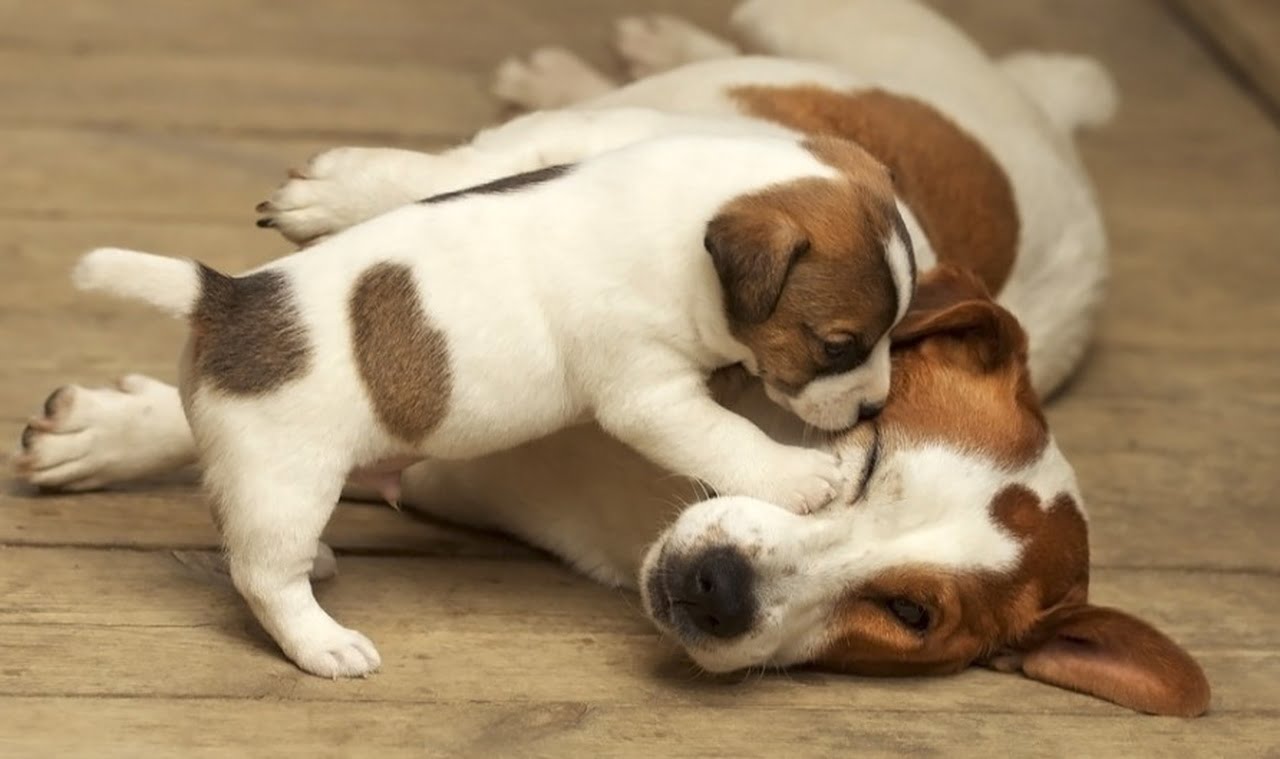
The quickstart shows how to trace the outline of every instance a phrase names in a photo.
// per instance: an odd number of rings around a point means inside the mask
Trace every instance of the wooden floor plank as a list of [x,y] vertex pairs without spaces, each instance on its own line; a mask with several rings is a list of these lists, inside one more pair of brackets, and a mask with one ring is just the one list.
[[[194,486],[174,482],[142,485],[117,492],[90,496],[40,495],[16,487],[0,497],[0,546],[43,546],[118,547],[136,549],[216,549],[221,545],[203,497]],[[541,554],[509,540],[478,531],[455,528],[397,511],[383,504],[345,502],[338,507],[323,539],[337,550],[439,556],[533,557]]]
[[184,54],[106,53],[73,55],[0,48],[0,89],[6,92],[6,108],[0,112],[0,126],[67,125],[161,132],[188,132],[318,138],[340,143],[383,144],[457,138],[498,117],[498,104],[486,93],[487,78],[467,72],[407,63],[359,64],[298,59],[214,58]]
[[0,39],[0,48],[56,52],[71,56],[124,50],[265,59],[357,61],[392,66],[423,64],[457,67],[486,76],[500,60],[547,44],[584,46],[593,59],[604,65],[613,61],[606,44],[613,19],[623,15],[647,12],[674,12],[710,28],[723,29],[734,0],[558,0],[546,3],[514,3],[507,0],[470,0],[466,3],[381,0],[374,7],[352,0],[309,0],[305,3],[234,0],[194,4],[177,14],[167,0],[115,0],[108,6],[96,0],[60,0],[57,13],[33,13],[23,0],[0,0],[0,29],[8,30]]
[[[504,554],[496,545],[489,551],[459,552],[444,544],[435,554],[422,547],[423,557],[342,555],[339,579],[323,588],[333,607],[354,618],[382,619],[421,618],[423,628],[453,627],[476,614],[497,623],[495,633],[513,624],[510,619],[529,618],[528,628],[539,629],[547,618],[570,619],[581,613],[582,624],[593,629],[622,629],[634,633],[648,633],[649,625],[592,618],[592,603],[623,618],[637,617],[634,597],[575,576],[557,563],[528,554]],[[6,603],[3,619],[12,623],[71,625],[88,622],[98,627],[151,625],[198,626],[223,620],[225,610],[204,608],[206,601],[189,596],[196,593],[210,598],[226,595],[225,583],[162,551],[88,551],[65,548],[11,547],[4,552],[12,567],[0,581]],[[1280,630],[1267,624],[1273,610],[1267,601],[1280,593],[1280,577],[1269,575],[1119,569],[1095,571],[1091,585],[1096,601],[1134,611],[1189,646],[1205,649],[1252,649],[1280,652]],[[1187,615],[1180,607],[1192,604],[1203,613]],[[465,605],[440,604],[440,598],[454,599]],[[429,559],[456,556],[457,562]]]
[[[648,757],[674,753],[682,757],[855,755],[870,758],[933,754],[937,746],[948,746],[946,757],[1006,756],[1013,739],[1018,757],[1123,756],[1139,759],[1169,756],[1165,747],[1176,746],[1180,757],[1265,756],[1280,738],[1280,729],[1269,715],[1198,721],[1117,719],[1099,714],[1040,717],[1040,729],[1028,730],[1025,714],[940,714],[924,719],[891,710],[831,709],[815,713],[746,706],[692,710],[679,706],[603,707],[577,700],[551,704],[433,703],[395,704],[369,703],[342,704],[257,701],[247,710],[241,701],[210,699],[158,702],[142,699],[2,698],[0,709],[24,715],[21,727],[0,728],[0,749],[15,757],[47,752],[58,756],[133,757],[142,755],[314,757],[485,756],[524,757]],[[768,729],[742,730],[744,723]],[[49,741],[32,740],[47,734]]]
[[[206,696],[408,701],[588,700],[611,704],[678,703],[728,706],[733,704],[820,708],[836,702],[858,709],[891,702],[894,709],[960,711],[997,703],[1008,709],[1062,713],[1108,713],[1113,706],[985,670],[931,683],[856,679],[803,671],[766,679],[700,677],[671,644],[659,640],[631,595],[601,587],[549,562],[475,559],[443,561],[409,558],[339,557],[339,577],[318,587],[321,600],[336,617],[370,635],[384,655],[384,669],[369,681],[335,684],[302,674],[277,653],[224,579],[207,573],[200,562],[179,562],[166,553],[7,548],[2,557],[15,570],[0,579],[0,595],[8,602],[0,617],[0,633],[12,655],[0,672],[0,695]],[[1097,600],[1128,609],[1156,623],[1198,655],[1216,686],[1216,711],[1280,710],[1280,633],[1268,623],[1279,583],[1275,577],[1103,570],[1095,579]],[[152,666],[156,661],[183,662],[180,678]],[[84,672],[97,666],[102,676],[86,678]],[[1191,604],[1201,613],[1185,614]]]
[[55,127],[0,128],[0,166],[6,167],[6,182],[0,188],[0,224],[13,217],[104,219],[120,218],[164,222],[183,221],[245,225],[254,222],[253,206],[281,181],[285,170],[332,144],[330,140],[291,140],[287,142],[220,136]]
[[[693,709],[770,707],[781,711],[839,708],[931,713],[1081,714],[1135,716],[1121,707],[1009,674],[980,669],[925,681],[866,678],[798,671],[785,676],[716,678],[698,674],[687,660],[654,634],[641,635],[550,625],[547,631],[531,631],[512,615],[507,632],[414,627],[415,620],[396,620],[397,635],[390,635],[389,625],[360,625],[378,644],[384,662],[380,672],[366,680],[332,682],[300,672],[247,620],[224,626],[99,627],[0,624],[11,657],[0,670],[0,695],[178,699],[207,697],[352,702],[549,702],[576,700],[619,705],[665,704]],[[1219,684],[1212,697],[1214,714],[1280,714],[1280,699],[1273,684],[1280,675],[1280,655],[1250,651],[1196,651],[1209,679]]]
[[1218,51],[1232,62],[1244,77],[1255,86],[1275,114],[1280,114],[1280,6],[1271,0],[1168,0],[1197,25]]

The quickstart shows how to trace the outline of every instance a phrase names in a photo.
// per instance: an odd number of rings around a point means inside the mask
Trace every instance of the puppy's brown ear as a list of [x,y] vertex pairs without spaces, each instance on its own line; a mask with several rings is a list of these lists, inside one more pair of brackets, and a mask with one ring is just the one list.
[[1114,609],[1081,604],[1055,611],[1039,624],[1034,636],[1037,643],[1008,660],[1003,668],[1019,670],[1031,679],[1099,697],[1138,711],[1165,716],[1197,717],[1209,710],[1210,687],[1201,668],[1185,650],[1146,622]]
[[724,293],[728,315],[735,321],[754,325],[764,321],[775,311],[791,267],[808,250],[810,243],[802,229],[782,212],[769,209],[731,209],[718,214],[708,225],[704,243],[711,257]]
[[970,346],[984,371],[991,371],[1026,352],[1027,338],[1019,323],[1010,313],[992,300],[982,282],[972,272],[945,265],[940,265],[921,276],[911,305],[903,319],[892,331],[894,345],[902,345],[937,336],[945,336],[960,339]]

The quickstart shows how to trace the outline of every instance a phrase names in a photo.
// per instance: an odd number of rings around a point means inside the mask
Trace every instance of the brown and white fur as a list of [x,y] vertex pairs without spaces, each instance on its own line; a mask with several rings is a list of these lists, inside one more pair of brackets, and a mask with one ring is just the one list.
[[643,141],[575,163],[431,198],[391,211],[240,277],[228,277],[195,262],[117,249],[93,250],[72,274],[79,288],[139,299],[187,320],[192,328],[180,368],[182,395],[235,584],[277,643],[303,669],[322,676],[365,675],[380,663],[369,640],[329,618],[314,599],[308,579],[317,544],[345,482],[352,477],[386,481],[389,499],[398,503],[400,471],[415,460],[465,460],[504,450],[589,419],[670,471],[702,480],[719,493],[755,497],[804,514],[833,500],[845,479],[836,455],[809,447],[783,444],[714,400],[706,383],[713,369],[741,363],[806,422],[828,430],[848,429],[889,393],[889,330],[903,318],[913,293],[915,270],[887,171],[855,144],[834,139],[699,134],[696,119],[678,136]]
[[[1038,400],[1060,385],[1081,357],[1105,272],[1105,240],[1093,197],[1069,139],[1075,127],[1104,120],[1113,103],[1108,79],[1095,63],[1083,59],[1026,53],[995,63],[945,21],[909,0],[750,0],[734,16],[736,31],[756,48],[788,59],[738,58],[737,48],[675,19],[631,19],[619,24],[619,49],[640,73],[659,75],[620,89],[564,52],[544,52],[502,69],[498,91],[526,105],[573,108],[532,115],[477,137],[471,144],[435,157],[400,151],[343,149],[322,155],[262,206],[272,223],[294,239],[317,238],[423,194],[571,158],[617,142],[606,106],[634,105],[805,129],[814,125],[786,115],[815,100],[847,112],[845,138],[889,141],[878,158],[899,168],[900,201],[924,270],[914,306],[897,330],[889,404],[875,422],[815,444],[835,450],[860,470],[854,501],[805,518],[737,498],[715,498],[674,514],[670,502],[694,500],[696,490],[672,479],[592,426],[575,427],[505,453],[457,464],[410,468],[403,480],[405,503],[440,516],[507,531],[555,553],[600,582],[641,588],[649,614],[708,669],[805,663],[863,674],[941,674],[977,663],[1092,694],[1145,712],[1194,716],[1208,708],[1209,687],[1197,664],[1169,638],[1126,613],[1089,604],[1087,524],[1074,474],[1045,427]],[[24,436],[23,476],[30,482],[85,489],[190,462],[194,454],[175,388],[133,375],[116,391],[60,388]],[[951,224],[906,196],[908,182],[954,183],[962,193],[972,172],[940,177],[921,169],[912,156],[957,145],[957,134],[979,145],[1009,185],[1017,218],[990,221],[1018,227],[1014,259],[993,267],[990,253],[927,232]],[[878,119],[856,95],[873,89],[898,109],[926,109],[921,139],[897,139],[913,122]],[[720,388],[723,401],[761,424],[778,421],[757,384]],[[784,422],[766,427],[779,440],[799,440],[798,424]],[[743,88],[774,88],[753,103],[743,103]],[[581,147],[555,142],[559,126]]]

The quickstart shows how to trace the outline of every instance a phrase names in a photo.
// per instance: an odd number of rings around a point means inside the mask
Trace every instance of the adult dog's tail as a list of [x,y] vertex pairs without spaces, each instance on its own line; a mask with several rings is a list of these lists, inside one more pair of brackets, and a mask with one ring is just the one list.
[[1100,126],[1111,120],[1117,108],[1118,96],[1115,84],[1109,72],[1095,59],[1080,55],[1033,52],[1011,54],[1000,61],[1000,66],[1043,111],[1062,132],[1069,134],[1082,127]]

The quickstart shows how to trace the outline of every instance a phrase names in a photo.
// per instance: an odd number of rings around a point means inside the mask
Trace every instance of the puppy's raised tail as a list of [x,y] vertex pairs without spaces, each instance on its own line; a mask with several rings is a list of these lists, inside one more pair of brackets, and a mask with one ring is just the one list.
[[178,318],[188,318],[195,309],[202,290],[202,279],[213,271],[192,260],[160,256],[136,251],[114,248],[98,248],[84,255],[72,270],[72,281],[77,289],[87,292],[98,292],[145,302]]

